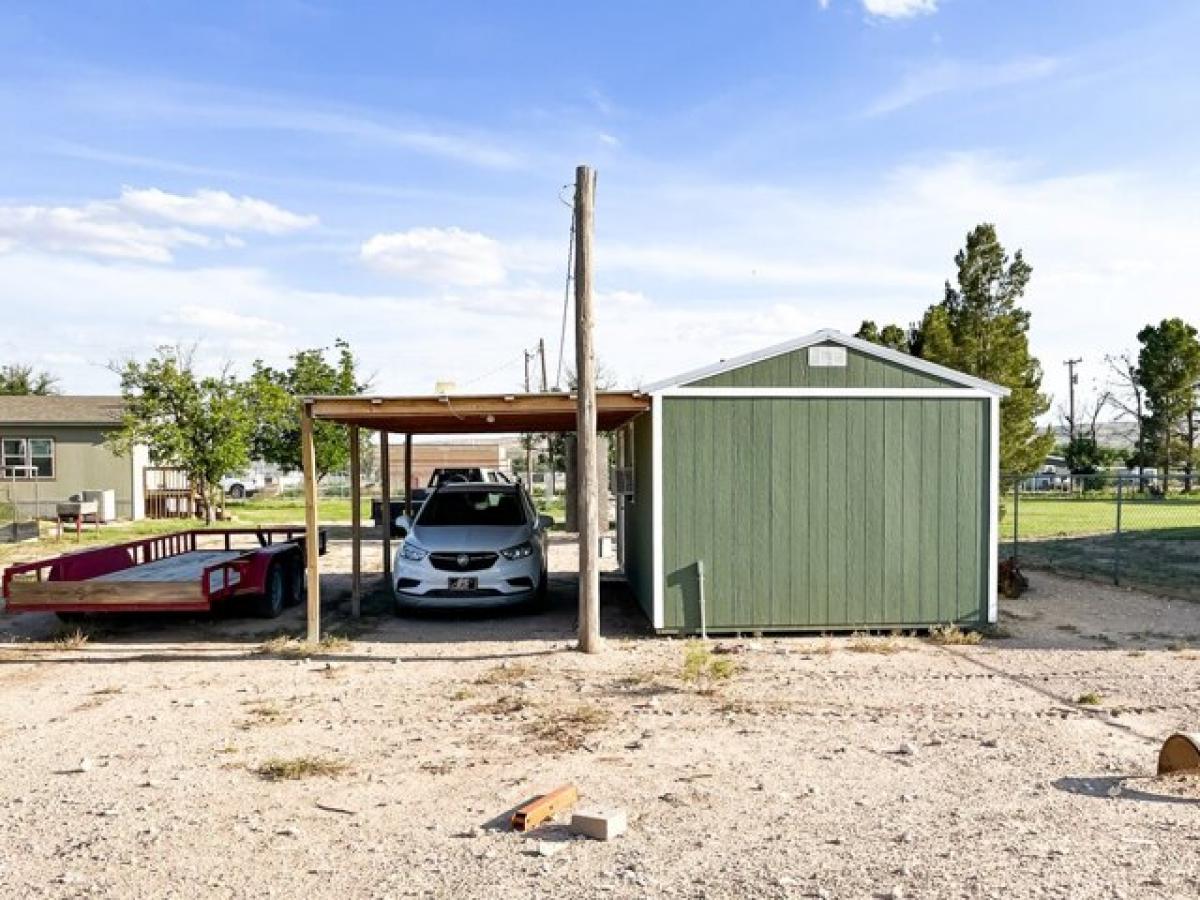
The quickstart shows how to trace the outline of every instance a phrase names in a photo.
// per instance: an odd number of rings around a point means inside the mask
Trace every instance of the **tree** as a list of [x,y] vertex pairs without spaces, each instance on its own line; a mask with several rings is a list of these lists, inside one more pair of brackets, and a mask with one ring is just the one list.
[[35,371],[34,366],[19,364],[0,366],[0,396],[37,395],[41,396],[57,394],[57,378],[44,371]]
[[917,342],[921,357],[1006,387],[1012,392],[1000,402],[1000,465],[1003,470],[1014,472],[1035,472],[1054,445],[1054,437],[1048,430],[1039,430],[1035,420],[1049,410],[1049,400],[1041,391],[1042,372],[1039,362],[1028,351],[1029,312],[1018,305],[1028,284],[1032,270],[1019,250],[1010,258],[999,241],[993,224],[983,223],[968,234],[965,247],[956,254],[957,287],[946,281],[943,302],[928,309],[918,329]]
[[1118,355],[1110,355],[1105,358],[1113,378],[1112,389],[1108,394],[1110,401],[1119,411],[1121,415],[1133,419],[1136,429],[1135,452],[1126,459],[1126,468],[1137,468],[1140,476],[1148,463],[1146,449],[1146,440],[1147,436],[1144,391],[1141,383],[1137,364],[1129,352]]
[[894,324],[888,324],[881,329],[871,320],[864,320],[855,336],[875,344],[899,351],[919,355],[914,348],[913,340],[915,329],[911,328],[906,329]]
[[[1168,475],[1173,462],[1187,461],[1188,451],[1182,447],[1181,433],[1185,433],[1195,405],[1196,384],[1200,381],[1200,341],[1195,328],[1178,318],[1163,319],[1157,326],[1147,324],[1137,335],[1140,345],[1137,368],[1139,382],[1144,392],[1147,410],[1146,423],[1150,447],[1156,464],[1164,475]],[[1163,489],[1167,491],[1168,483],[1164,478]]]
[[212,523],[221,477],[245,467],[249,461],[249,449],[254,427],[245,386],[238,382],[227,365],[215,376],[199,377],[193,369],[193,351],[161,346],[154,357],[144,363],[130,361],[113,369],[119,373],[125,408],[121,427],[108,441],[118,452],[129,452],[134,445],[145,445],[155,462],[182,467],[203,499],[206,522]]
[[[335,361],[326,360],[327,348],[301,350],[292,355],[288,369],[275,369],[256,359],[248,385],[256,426],[252,441],[253,456],[292,472],[302,467],[300,433],[300,401],[305,396],[362,394],[370,383],[358,381],[357,362],[347,342],[339,338],[334,341]],[[346,470],[349,463],[349,449],[345,426],[317,420],[314,424],[315,467],[318,481],[331,472]]]

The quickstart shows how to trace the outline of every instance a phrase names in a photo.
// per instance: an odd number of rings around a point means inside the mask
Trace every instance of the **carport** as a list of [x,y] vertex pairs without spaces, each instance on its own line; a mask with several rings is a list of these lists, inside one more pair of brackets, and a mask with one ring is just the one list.
[[[502,394],[399,396],[329,396],[306,398],[302,403],[301,434],[305,479],[307,545],[307,617],[309,641],[318,641],[320,634],[320,585],[316,535],[320,519],[315,470],[313,434],[316,423],[325,422],[348,427],[351,465],[352,615],[360,615],[362,571],[361,469],[360,449],[363,429],[379,434],[381,510],[389,510],[391,500],[389,434],[404,434],[406,447],[405,508],[411,514],[410,473],[413,435],[519,434],[526,433],[578,432],[578,398],[574,393],[554,392],[531,394]],[[596,431],[615,432],[650,408],[650,397],[638,391],[606,391],[596,393]],[[383,575],[390,587],[391,557],[390,522],[381,522]],[[587,482],[593,490],[599,490],[594,477]]]

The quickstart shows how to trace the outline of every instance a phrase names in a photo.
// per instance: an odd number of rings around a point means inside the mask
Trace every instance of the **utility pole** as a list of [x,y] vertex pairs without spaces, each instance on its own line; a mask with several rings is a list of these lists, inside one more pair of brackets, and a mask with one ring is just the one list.
[[575,281],[577,412],[579,536],[579,604],[578,649],[586,653],[600,652],[598,547],[599,499],[597,468],[597,432],[596,369],[593,338],[592,256],[594,220],[595,172],[589,166],[579,166],[576,170],[574,214],[576,228],[575,243]]
[[1075,387],[1078,382],[1078,377],[1075,372],[1075,367],[1083,361],[1080,357],[1075,359],[1068,359],[1064,364],[1069,368],[1069,414],[1068,418],[1069,434],[1069,440],[1074,441],[1076,430],[1075,401]]

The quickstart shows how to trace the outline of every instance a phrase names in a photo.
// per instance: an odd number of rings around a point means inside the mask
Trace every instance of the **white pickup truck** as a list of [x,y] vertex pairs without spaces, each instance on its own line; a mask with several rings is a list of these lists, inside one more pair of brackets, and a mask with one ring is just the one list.
[[265,479],[263,475],[255,472],[246,472],[228,475],[220,480],[219,485],[228,498],[240,500],[259,492],[265,487]]

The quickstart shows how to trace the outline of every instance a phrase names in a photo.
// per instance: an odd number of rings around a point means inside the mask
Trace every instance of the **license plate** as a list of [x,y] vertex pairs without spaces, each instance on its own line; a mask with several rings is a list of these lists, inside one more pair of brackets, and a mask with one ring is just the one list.
[[473,591],[477,589],[478,579],[474,577],[452,577],[448,579],[448,589],[454,591]]

